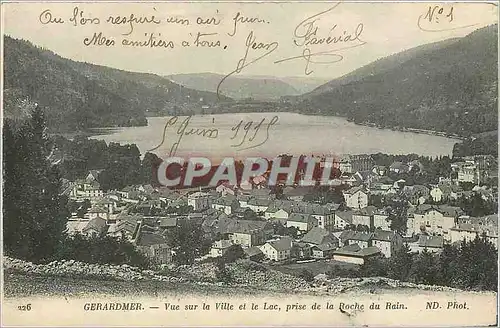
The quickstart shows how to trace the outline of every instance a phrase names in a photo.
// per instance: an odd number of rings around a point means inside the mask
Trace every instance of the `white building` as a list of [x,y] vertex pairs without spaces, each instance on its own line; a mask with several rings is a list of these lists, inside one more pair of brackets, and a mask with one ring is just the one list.
[[318,220],[311,215],[309,214],[292,213],[289,217],[286,222],[286,228],[293,227],[297,228],[297,230],[306,232],[317,226],[318,226]]
[[276,261],[288,260],[291,256],[292,244],[293,242],[291,238],[284,237],[278,240],[266,242],[265,244],[259,247],[259,248],[268,259]]
[[347,206],[353,209],[360,209],[365,207],[368,206],[368,193],[361,187],[355,187],[347,190],[343,192],[346,203]]
[[222,239],[224,240],[219,240],[214,242],[210,250],[210,257],[222,257],[229,249],[229,248],[233,246],[233,244],[230,240],[226,240]]
[[485,232],[488,240],[494,244],[498,250],[498,233],[497,228],[493,228],[483,227],[478,225],[466,224],[459,224],[452,228],[451,228],[450,232],[451,242],[460,242],[464,240],[471,241],[475,239],[477,234],[481,238]]
[[194,211],[199,211],[207,209],[211,207],[211,198],[209,193],[202,192],[200,191],[201,192],[196,192],[189,195],[188,196],[188,205],[192,206]]
[[445,240],[450,240],[450,230],[456,223],[458,217],[463,214],[462,210],[460,208],[446,205],[439,205],[439,206],[423,204],[416,207],[414,212],[408,220],[408,234],[416,234],[423,233],[434,234],[439,236],[443,236]]

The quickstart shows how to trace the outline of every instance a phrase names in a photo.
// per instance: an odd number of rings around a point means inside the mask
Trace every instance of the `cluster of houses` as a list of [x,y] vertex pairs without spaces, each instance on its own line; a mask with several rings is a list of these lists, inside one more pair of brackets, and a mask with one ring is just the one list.
[[[494,244],[498,244],[498,214],[482,217],[469,217],[458,207],[448,205],[445,201],[465,195],[456,182],[444,177],[436,186],[415,185],[406,187],[404,180],[395,180],[388,177],[387,172],[404,173],[416,167],[422,168],[418,160],[407,163],[395,162],[389,167],[373,166],[367,156],[346,156],[340,163],[345,172],[339,180],[344,200],[342,204],[321,204],[305,201],[303,197],[312,191],[312,187],[287,187],[283,189],[283,195],[279,200],[261,180],[247,188],[236,187],[223,183],[215,188],[171,190],[165,187],[155,188],[150,185],[129,186],[121,190],[105,192],[100,188],[98,181],[98,171],[90,171],[85,178],[73,182],[65,181],[63,191],[71,200],[83,204],[90,201],[90,208],[84,209],[84,215],[73,214],[67,225],[68,234],[100,235],[105,234],[129,239],[139,250],[158,263],[168,263],[173,259],[167,232],[189,221],[200,226],[206,238],[214,241],[207,257],[221,257],[235,245],[241,246],[247,258],[257,261],[275,261],[279,263],[297,260],[326,260],[360,264],[372,257],[382,256],[390,257],[406,243],[414,253],[426,249],[433,252],[440,252],[444,245],[473,239],[477,234],[486,235]],[[406,233],[401,234],[391,228],[391,209],[370,205],[370,196],[375,195],[386,197],[404,194],[409,201],[406,222]],[[464,165],[456,165],[461,181],[472,182],[463,174],[474,166],[476,171],[487,167],[484,158],[463,161]],[[475,180],[477,187],[470,193],[479,193],[486,198],[496,197],[492,189],[483,187]]]

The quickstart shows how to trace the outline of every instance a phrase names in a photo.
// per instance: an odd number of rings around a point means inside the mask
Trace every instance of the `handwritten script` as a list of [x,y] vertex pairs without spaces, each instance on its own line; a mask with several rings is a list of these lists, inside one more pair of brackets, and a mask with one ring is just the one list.
[[[159,4],[143,4],[140,11],[130,12],[123,8],[115,12],[110,5],[108,12],[100,10],[97,14],[89,9],[93,7],[82,4],[49,8],[41,10],[37,18],[39,24],[52,27],[68,27],[72,29],[81,29],[86,35],[80,39],[84,47],[100,48],[147,49],[153,51],[182,51],[177,56],[184,56],[186,50],[195,51],[204,51],[202,56],[214,56],[224,62],[225,67],[230,67],[218,84],[216,89],[218,96],[223,85],[231,76],[249,71],[249,67],[263,67],[263,63],[277,65],[284,63],[297,63],[294,67],[299,67],[305,76],[309,76],[326,65],[340,64],[349,54],[347,50],[367,45],[367,33],[372,27],[365,24],[353,9],[350,16],[346,18],[344,4],[339,2],[327,5],[312,14],[292,16],[289,21],[270,10],[258,12],[245,6],[240,6],[238,10],[218,11],[224,5],[215,3],[202,11],[179,11],[175,14]],[[473,24],[463,25],[457,5],[451,4],[427,4],[422,11],[415,14],[418,27],[424,32],[438,32],[465,28],[477,25]],[[224,52],[229,53],[230,60],[224,57]],[[273,21],[277,16],[281,19]],[[206,51],[214,52],[208,55]]]
[[[330,65],[344,60],[341,51],[367,44],[361,39],[365,28],[362,22],[339,23],[340,16],[335,10],[341,3],[337,3],[329,8],[305,18],[288,31],[284,30],[290,37],[286,44],[280,44],[275,34],[276,25],[281,27],[282,22],[277,22],[272,26],[271,12],[260,14],[240,11],[222,14],[217,8],[214,13],[203,16],[181,15],[171,15],[153,6],[148,6],[139,13],[109,13],[96,15],[82,5],[73,6],[72,10],[65,14],[57,13],[52,9],[43,9],[38,17],[39,24],[54,26],[68,26],[84,29],[88,34],[81,41],[85,47],[97,47],[108,48],[112,47],[160,49],[164,51],[174,51],[178,49],[212,49],[216,51],[230,50],[239,56],[234,65],[234,69],[226,74],[217,87],[217,94],[228,77],[240,73],[250,66],[255,65],[269,57],[274,56],[272,63],[277,64],[292,61],[302,60],[304,64],[304,74],[309,75],[313,73],[312,65]],[[119,33],[113,33],[113,29],[117,29]],[[163,30],[160,26],[168,26]],[[186,33],[178,33],[184,29]]]
[[417,22],[417,26],[423,31],[428,32],[438,32],[454,30],[466,28],[475,26],[478,24],[460,25],[455,25],[456,21],[455,16],[454,7],[452,4],[446,7],[441,5],[431,5],[426,8],[425,13],[421,14],[418,18]]
[[[259,121],[246,121],[242,120],[231,128],[232,136],[227,138],[235,142],[231,147],[236,148],[237,151],[245,150],[258,147],[263,145],[270,139],[270,130],[279,120],[279,116],[274,116],[269,120],[263,118]],[[218,128],[208,127],[198,127],[194,128],[190,125],[192,116],[185,117],[181,122],[177,115],[168,119],[164,126],[161,141],[157,146],[147,151],[154,151],[162,147],[168,141],[167,134],[168,129],[177,127],[173,141],[169,149],[168,156],[175,156],[183,138],[191,136],[197,138],[219,140],[223,138]]]

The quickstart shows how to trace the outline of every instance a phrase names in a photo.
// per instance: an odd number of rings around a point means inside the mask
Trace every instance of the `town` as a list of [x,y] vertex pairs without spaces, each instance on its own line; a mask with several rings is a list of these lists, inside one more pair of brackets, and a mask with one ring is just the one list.
[[[379,257],[390,258],[405,245],[414,253],[427,252],[440,253],[445,245],[457,245],[464,241],[472,241],[478,236],[486,239],[498,248],[497,189],[497,159],[489,155],[468,156],[451,160],[447,168],[448,175],[438,177],[437,183],[416,184],[427,169],[421,160],[395,161],[387,165],[378,165],[376,155],[344,155],[334,164],[342,172],[330,187],[268,186],[265,176],[253,177],[249,182],[234,186],[224,182],[215,187],[203,187],[175,189],[148,184],[130,185],[122,189],[103,191],[98,181],[100,170],[90,170],[86,176],[74,181],[64,180],[62,193],[71,199],[73,211],[66,227],[66,233],[90,236],[105,235],[127,239],[153,263],[159,265],[173,263],[176,252],[169,238],[171,230],[188,226],[201,228],[204,240],[209,240],[211,245],[205,254],[200,254],[196,260],[221,257],[236,247],[241,248],[244,257],[253,261],[267,263],[277,266],[293,263],[326,262],[361,265],[370,259]],[[491,213],[485,212],[486,204],[493,204]]]

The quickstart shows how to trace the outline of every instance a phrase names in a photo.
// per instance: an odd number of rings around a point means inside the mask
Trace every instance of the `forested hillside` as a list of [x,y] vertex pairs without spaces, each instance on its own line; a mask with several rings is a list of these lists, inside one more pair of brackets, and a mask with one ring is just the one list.
[[412,53],[412,58],[390,68],[384,68],[378,73],[376,68],[370,68],[374,73],[347,83],[337,83],[333,81],[317,90],[327,90],[320,93],[314,92],[302,96],[295,105],[295,110],[304,113],[345,116],[358,123],[371,123],[383,127],[402,127],[424,129],[454,133],[466,136],[477,133],[496,130],[498,122],[497,104],[498,100],[497,63],[498,40],[497,25],[480,29],[456,41],[440,47],[434,45],[435,49],[424,48],[419,54]]
[[36,103],[45,108],[49,129],[53,131],[71,132],[98,127],[146,125],[146,115],[163,114],[176,110],[178,113],[217,101],[217,94],[189,89],[154,74],[134,73],[86,63],[81,63],[66,59],[23,40],[17,40],[5,35],[4,40],[4,103],[5,115],[12,118],[24,115],[22,108],[27,107],[20,103],[31,102]]

